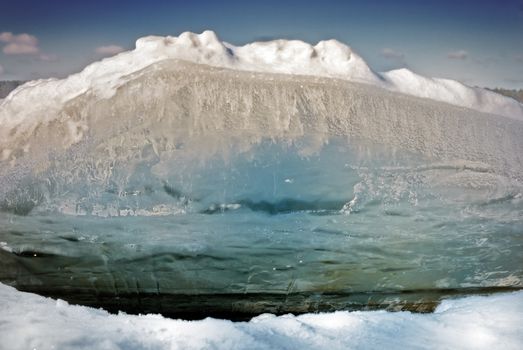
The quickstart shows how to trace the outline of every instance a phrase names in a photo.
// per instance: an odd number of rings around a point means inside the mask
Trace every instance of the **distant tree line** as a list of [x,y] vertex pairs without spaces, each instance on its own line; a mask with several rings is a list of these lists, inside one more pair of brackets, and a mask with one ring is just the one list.
[[4,98],[13,90],[20,85],[24,83],[24,81],[0,81],[0,99]]
[[502,95],[510,97],[515,99],[521,103],[523,103],[523,89],[515,90],[505,89],[501,88],[497,88],[491,89],[487,88],[487,89]]
[[[513,98],[523,104],[523,89],[515,90],[499,88],[490,89],[492,88],[486,88],[486,89],[500,94],[509,97]],[[0,99],[4,98],[13,90],[17,87],[26,81],[0,81]]]

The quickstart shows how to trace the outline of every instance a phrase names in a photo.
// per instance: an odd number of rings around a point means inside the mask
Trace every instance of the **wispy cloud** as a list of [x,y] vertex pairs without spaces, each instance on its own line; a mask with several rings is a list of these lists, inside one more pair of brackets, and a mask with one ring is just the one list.
[[54,62],[58,61],[58,57],[57,55],[49,54],[40,54],[38,58],[42,61],[47,62]]
[[122,47],[118,45],[107,45],[105,46],[101,46],[96,48],[95,51],[97,54],[107,56],[114,55],[124,51],[125,49]]
[[18,34],[16,35],[10,32],[2,32],[0,35],[0,42],[4,43],[3,52],[7,55],[21,55],[25,54],[30,55],[34,55],[39,54],[40,50],[38,46],[38,39],[34,36],[26,33]]
[[447,54],[447,58],[457,60],[465,60],[468,58],[469,54],[466,50],[458,50],[456,51],[450,52]]
[[28,55],[33,56],[37,59],[47,62],[53,62],[58,60],[58,56],[52,54],[42,53],[39,47],[39,42],[36,36],[26,33],[18,34],[14,34],[11,32],[2,32],[0,35],[0,43],[4,43],[4,46],[2,50],[4,54],[9,55]]
[[383,48],[380,53],[382,57],[392,60],[404,60],[405,56],[404,53],[399,52],[394,50],[390,48]]

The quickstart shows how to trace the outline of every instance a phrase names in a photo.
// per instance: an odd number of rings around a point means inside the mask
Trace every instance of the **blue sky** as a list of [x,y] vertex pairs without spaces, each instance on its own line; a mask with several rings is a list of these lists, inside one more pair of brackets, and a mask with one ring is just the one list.
[[79,70],[89,63],[122,48],[131,49],[138,37],[152,34],[161,35],[177,35],[184,31],[200,32],[206,29],[213,29],[221,39],[237,45],[253,41],[280,38],[300,39],[313,43],[323,39],[335,38],[348,44],[363,56],[374,69],[380,71],[402,67],[407,67],[424,75],[453,78],[472,85],[523,88],[523,0],[460,0],[423,1],[407,0],[385,1],[273,1],[153,1],[111,0],[69,1],[1,0],[0,8],[0,79],[27,79],[55,76],[61,77]]

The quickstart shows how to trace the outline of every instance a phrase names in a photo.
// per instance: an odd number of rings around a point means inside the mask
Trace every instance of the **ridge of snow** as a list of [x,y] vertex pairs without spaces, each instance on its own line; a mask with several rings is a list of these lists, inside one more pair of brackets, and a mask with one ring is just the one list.
[[330,313],[276,316],[268,314],[259,315],[248,322],[235,322],[210,318],[198,321],[189,321],[170,319],[151,314],[135,316],[122,313],[112,315],[100,309],[71,305],[60,299],[56,300],[22,292],[0,283],[0,348],[19,349],[39,348],[46,349],[187,349],[272,349],[277,348],[324,349],[403,349],[408,348],[439,349],[520,349],[523,345],[523,329],[521,321],[523,314],[523,291],[498,295],[469,297],[443,301],[433,314],[415,314],[408,312],[364,311],[355,312],[341,311]]
[[336,40],[321,41],[313,46],[300,40],[276,40],[265,42],[255,42],[238,47],[221,41],[214,32],[207,30],[200,34],[185,32],[176,37],[147,36],[137,40],[135,49],[92,63],[79,73],[71,75],[64,79],[47,79],[32,81],[17,88],[0,103],[0,125],[7,129],[19,126],[26,121],[36,120],[47,122],[53,119],[67,101],[86,92],[93,93],[102,98],[108,98],[115,92],[116,88],[128,80],[131,73],[137,72],[156,62],[168,59],[181,59],[201,64],[234,69],[260,72],[307,75],[335,78],[370,84],[394,91],[444,102],[485,112],[523,120],[523,105],[514,100],[483,89],[469,87],[456,81],[423,77],[405,69],[395,70],[379,74],[373,71],[362,58],[348,46]]
[[497,114],[518,119],[523,119],[523,105],[512,99],[485,89],[474,87],[470,87],[458,81],[448,79],[424,77],[404,68],[381,73],[381,76],[391,85],[390,89],[395,91],[419,97],[427,98],[493,114]]

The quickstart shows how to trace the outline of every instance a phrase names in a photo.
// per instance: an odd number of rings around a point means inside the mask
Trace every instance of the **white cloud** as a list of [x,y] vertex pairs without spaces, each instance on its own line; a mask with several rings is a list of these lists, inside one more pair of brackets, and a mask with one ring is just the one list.
[[25,33],[19,34],[14,34],[10,32],[2,32],[0,35],[0,42],[5,44],[2,50],[4,54],[9,55],[31,55],[36,56],[36,58],[42,61],[51,62],[58,61],[58,56],[50,54],[42,53],[38,45],[38,40],[36,36]]
[[396,51],[390,48],[383,48],[381,51],[381,56],[382,56],[387,59],[396,60],[403,60],[405,56],[403,53],[399,52]]
[[465,60],[467,59],[469,55],[467,51],[463,50],[459,50],[457,51],[456,51],[448,53],[447,57],[450,59],[461,60]]
[[12,40],[13,36],[13,34],[9,32],[4,32],[0,33],[0,42],[5,42],[3,43],[10,42]]
[[4,54],[9,55],[17,55],[26,54],[33,55],[37,54],[41,51],[38,46],[38,39],[34,36],[26,33],[18,34],[16,35],[10,32],[2,32],[0,35],[0,41],[6,44],[3,49]]
[[120,46],[116,45],[107,45],[105,46],[101,46],[96,48],[95,51],[97,54],[104,55],[114,55],[124,51],[124,48]]
[[34,54],[37,54],[39,51],[38,47],[30,45],[17,43],[11,43],[7,45],[6,45],[3,50],[4,54],[9,55]]
[[29,45],[33,46],[37,46],[38,42],[37,38],[34,36],[26,33],[15,35],[9,32],[5,32],[0,35],[1,38],[2,36],[4,42],[9,43],[17,43]]
[[38,40],[35,36],[26,33],[20,34],[14,34],[10,32],[4,32],[0,34],[0,42],[8,44],[4,46],[3,51],[6,55],[33,55],[37,54],[41,51],[38,47]]

